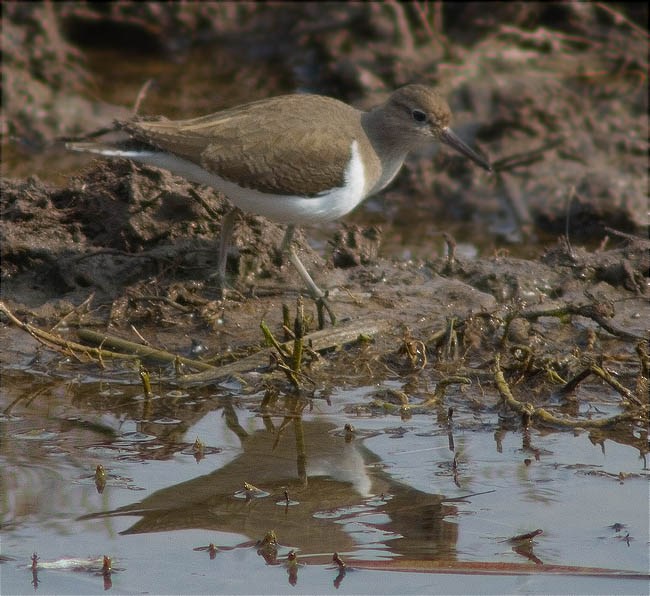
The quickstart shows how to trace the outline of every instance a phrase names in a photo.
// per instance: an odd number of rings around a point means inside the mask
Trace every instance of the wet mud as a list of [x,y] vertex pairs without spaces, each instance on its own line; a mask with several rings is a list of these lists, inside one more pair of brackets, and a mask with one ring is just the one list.
[[[228,56],[241,49],[240,35],[249,36],[279,64],[265,91],[269,93],[287,77],[316,91],[333,93],[361,105],[371,105],[392,88],[415,78],[447,89],[462,133],[491,157],[496,171],[491,177],[451,154],[416,155],[384,195],[396,221],[407,211],[418,221],[425,211],[462,220],[469,216],[504,237],[534,245],[537,234],[556,236],[528,259],[513,258],[508,247],[471,259],[456,254],[456,240],[447,233],[445,251],[405,261],[381,256],[381,226],[344,224],[332,228],[327,245],[315,251],[302,235],[297,236],[299,255],[328,293],[341,325],[362,319],[383,322],[373,344],[380,361],[389,360],[412,341],[422,342],[420,362],[432,366],[442,357],[489,366],[496,355],[525,345],[531,360],[553,361],[565,383],[579,371],[585,345],[597,361],[624,352],[631,380],[644,374],[636,353],[647,336],[648,241],[642,236],[647,216],[647,87],[639,79],[645,40],[632,21],[638,6],[630,6],[627,20],[593,5],[557,5],[568,23],[553,29],[558,15],[540,5],[515,8],[497,7],[507,25],[487,17],[479,4],[450,9],[445,37],[440,35],[441,15],[424,15],[405,5],[328,6],[324,15],[313,5],[284,5],[281,10],[251,5],[162,6],[151,14],[152,6],[127,3],[113,6],[15,5],[6,8],[4,126],[17,152],[52,150],[58,137],[109,126],[109,117],[122,117],[125,110],[87,98],[87,89],[104,75],[90,72],[83,52],[122,39],[131,52],[191,59],[191,47],[215,41]],[[279,252],[282,228],[259,217],[241,214],[228,264],[230,288],[224,297],[214,278],[221,218],[227,209],[227,198],[161,171],[124,161],[93,161],[57,185],[32,176],[15,178],[11,160],[2,167],[2,296],[6,308],[24,321],[50,325],[63,318],[74,326],[126,330],[135,325],[178,350],[188,334],[218,360],[221,352],[250,351],[260,342],[259,320],[270,320],[273,332],[281,333],[282,303],[293,312],[301,281]],[[460,17],[476,21],[475,37],[467,48],[448,44],[460,35]],[[143,88],[138,110],[153,109],[158,93]],[[284,43],[267,45],[270,30],[291,32]],[[307,301],[306,332],[316,329],[315,308]],[[314,78],[310,52],[316,52],[323,67],[320,80]],[[444,47],[452,48],[463,67],[443,61]],[[570,350],[581,353],[572,364],[561,365]],[[357,43],[349,46],[352,22]],[[54,50],[39,54],[45,43]]]

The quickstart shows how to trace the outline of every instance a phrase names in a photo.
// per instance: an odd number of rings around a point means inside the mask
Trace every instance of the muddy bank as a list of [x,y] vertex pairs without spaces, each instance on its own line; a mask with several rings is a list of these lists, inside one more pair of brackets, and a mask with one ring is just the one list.
[[[92,295],[97,305],[145,291],[182,302],[194,294],[199,302],[217,297],[219,288],[210,279],[215,269],[221,218],[228,208],[225,199],[207,188],[192,185],[162,170],[137,166],[125,159],[114,162],[95,162],[66,188],[57,188],[33,178],[26,181],[2,180],[3,298],[39,310],[49,301],[62,297],[71,307]],[[649,265],[647,241],[612,230],[599,249],[591,252],[560,239],[557,246],[543,250],[537,260],[520,260],[497,254],[490,258],[467,260],[455,256],[455,240],[449,235],[446,255],[420,262],[395,263],[377,256],[381,235],[378,229],[349,226],[332,236],[329,249],[314,251],[302,235],[298,237],[299,252],[319,282],[336,294],[345,291],[382,295],[385,302],[399,302],[400,295],[439,275],[459,279],[501,304],[514,303],[526,306],[579,293],[592,294],[601,282],[632,297],[645,295]],[[282,228],[260,217],[241,214],[235,234],[235,245],[229,253],[228,272],[235,292],[230,292],[230,304],[271,295],[280,300],[304,290],[297,275],[279,253]],[[486,308],[480,300],[464,305],[468,311]],[[368,306],[365,299],[353,303],[361,314]]]
[[[299,239],[302,260],[326,289],[340,323],[335,328],[310,338],[301,367],[304,380],[293,384],[310,394],[339,384],[368,385],[398,377],[408,384],[409,391],[378,395],[378,403],[407,412],[420,401],[441,400],[448,385],[479,384],[493,396],[484,396],[483,406],[493,403],[503,388],[492,374],[501,367],[520,392],[539,407],[558,395],[573,395],[584,380],[596,381],[600,392],[616,391],[629,411],[620,422],[639,420],[646,405],[648,327],[647,276],[650,242],[615,232],[601,248],[591,252],[562,240],[531,261],[501,255],[472,259],[456,256],[454,239],[448,235],[447,254],[429,260],[401,262],[379,257],[374,249],[380,237],[349,227],[323,255]],[[22,321],[40,328],[61,328],[69,341],[88,341],[88,329],[100,333],[94,343],[115,351],[115,344],[105,334],[165,349],[168,363],[183,355],[182,375],[165,373],[159,382],[206,385],[228,376],[268,369],[268,363],[286,356],[266,347],[259,325],[263,319],[278,339],[286,338],[282,305],[286,305],[291,329],[301,282],[293,268],[281,263],[277,250],[283,230],[261,218],[242,215],[236,230],[236,248],[229,256],[230,289],[224,298],[209,276],[214,272],[222,199],[156,169],[141,168],[126,161],[108,165],[97,163],[65,189],[50,187],[34,179],[20,183],[3,182],[3,304]],[[305,299],[303,332],[308,335],[316,330],[316,308]],[[292,390],[280,367],[273,376],[281,392]],[[263,386],[265,377],[255,376],[249,382]],[[79,353],[82,360],[99,364],[95,358]]]

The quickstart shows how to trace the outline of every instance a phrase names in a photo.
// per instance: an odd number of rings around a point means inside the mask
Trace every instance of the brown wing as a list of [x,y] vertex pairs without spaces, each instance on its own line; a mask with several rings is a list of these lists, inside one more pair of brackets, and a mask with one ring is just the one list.
[[243,186],[272,194],[312,196],[329,189],[343,185],[345,168],[350,157],[352,140],[364,134],[360,124],[360,112],[342,102],[326,97],[311,95],[291,95],[264,100],[194,119],[181,121],[133,122],[122,126],[136,138],[183,157],[226,179]]

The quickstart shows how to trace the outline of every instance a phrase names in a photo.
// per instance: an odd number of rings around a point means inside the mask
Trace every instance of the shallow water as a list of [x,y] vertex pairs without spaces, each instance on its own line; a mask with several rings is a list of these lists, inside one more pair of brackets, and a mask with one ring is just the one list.
[[[585,431],[559,432],[506,428],[495,409],[470,407],[469,395],[449,398],[455,410],[452,428],[438,421],[436,412],[416,414],[407,420],[368,409],[372,387],[336,391],[326,399],[315,398],[304,403],[280,399],[270,411],[260,411],[261,394],[248,395],[235,383],[207,390],[163,390],[147,404],[138,386],[91,379],[96,372],[61,363],[59,379],[36,375],[42,364],[27,364],[27,341],[21,365],[5,367],[1,395],[3,556],[11,558],[2,565],[2,593],[33,593],[30,557],[36,551],[41,567],[37,573],[39,593],[93,593],[105,590],[100,572],[66,569],[60,560],[113,557],[112,593],[280,593],[289,589],[298,593],[647,593],[648,549],[648,466],[635,447],[599,438]],[[264,559],[256,542],[273,529],[279,541],[275,558]],[[290,587],[285,558],[292,548],[299,556],[295,587]],[[354,568],[341,577],[330,559],[336,551]],[[544,530],[529,543],[513,545],[506,539],[538,529]],[[100,494],[93,476],[98,463],[106,469],[106,485]],[[617,411],[616,399],[596,405],[605,415]],[[204,457],[197,462],[192,447],[197,437],[204,443]],[[264,491],[245,499],[244,481]],[[219,548],[213,560],[203,548],[211,542]],[[353,424],[357,432],[346,438],[346,423]]]

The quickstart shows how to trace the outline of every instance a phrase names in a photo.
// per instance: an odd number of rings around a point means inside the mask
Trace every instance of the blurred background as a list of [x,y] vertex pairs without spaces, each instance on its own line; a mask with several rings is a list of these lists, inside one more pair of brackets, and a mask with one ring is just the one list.
[[474,224],[474,237],[487,234],[498,241],[516,244],[565,232],[568,214],[571,238],[598,245],[607,225],[626,232],[640,232],[647,223],[648,60],[647,3],[582,3],[388,2],[378,3],[209,2],[193,3],[125,2],[113,3],[7,3],[3,5],[2,176],[13,178],[39,177],[63,186],[84,157],[66,154],[54,142],[57,137],[84,134],[131,115],[138,101],[138,112],[184,119],[281,93],[310,92],[332,95],[364,109],[373,106],[394,89],[412,81],[437,86],[447,95],[455,116],[454,128],[465,140],[487,154],[498,168],[491,179],[450,151],[414,156],[388,191],[358,210],[363,223],[388,223],[406,235],[415,223],[423,236],[441,225]]

